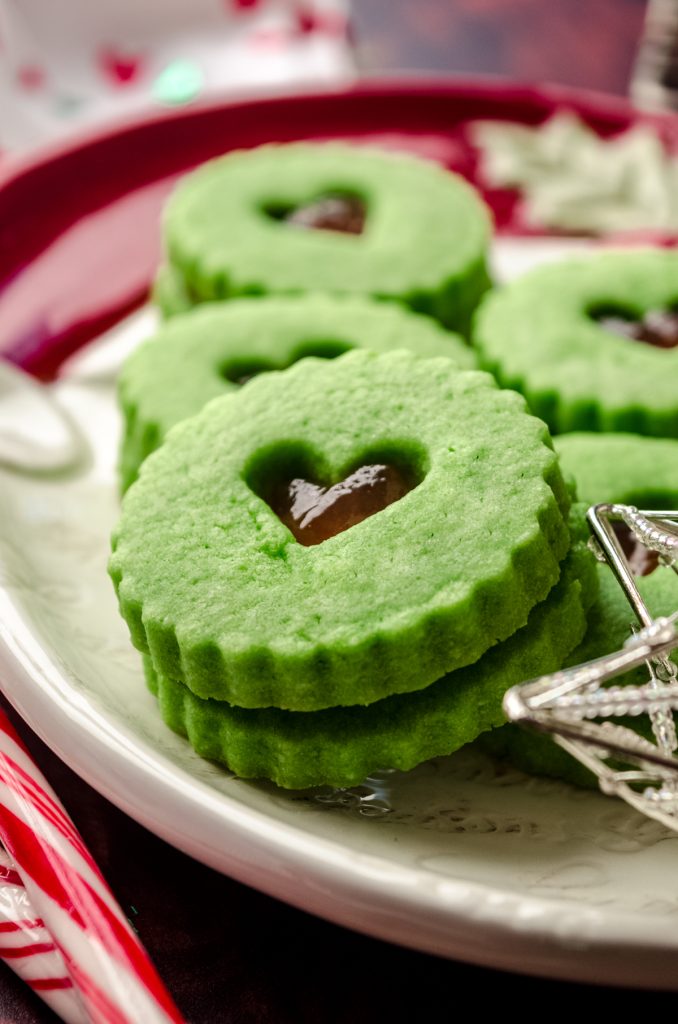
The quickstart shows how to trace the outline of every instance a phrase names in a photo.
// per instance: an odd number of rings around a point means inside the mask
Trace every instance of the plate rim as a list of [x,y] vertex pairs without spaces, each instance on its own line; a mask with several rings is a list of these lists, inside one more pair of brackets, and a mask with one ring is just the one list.
[[[92,173],[92,166],[98,167],[122,148],[127,152],[149,132],[161,151],[167,139],[161,133],[174,124],[179,132],[204,119],[227,117],[227,132],[236,129],[236,145],[249,145],[249,126],[263,119],[263,124],[295,122],[295,117],[317,124],[319,105],[332,104],[332,117],[338,114],[339,134],[346,135],[344,120],[353,105],[386,103],[391,118],[393,101],[450,102],[457,110],[465,101],[497,106],[495,117],[510,119],[513,107],[522,113],[518,123],[540,123],[557,109],[569,109],[610,135],[636,124],[653,125],[672,150],[678,151],[678,113],[636,110],[627,98],[565,85],[525,81],[499,76],[398,74],[366,76],[344,84],[323,83],[291,88],[271,96],[255,89],[237,94],[219,94],[183,107],[146,109],[94,127],[85,127],[24,154],[4,157],[0,164],[0,225],[5,211],[9,218],[5,236],[11,243],[3,247],[3,231],[0,227],[0,293],[17,278],[71,228],[90,213],[103,211],[122,197],[184,171],[189,165],[163,158],[144,181],[127,182],[120,193],[114,177]],[[3,339],[0,355],[44,379],[52,379],[62,362],[145,300],[150,282],[137,282],[95,314],[87,307],[62,329],[34,338]],[[14,252],[13,234],[21,238],[27,209],[31,210],[30,187],[48,195],[53,188],[65,189],[67,220],[40,222],[38,248],[29,243],[29,253]],[[86,166],[90,175],[85,203],[71,197],[80,193],[64,185],[78,162]],[[30,222],[26,237],[33,237]],[[399,130],[389,127],[387,135]],[[303,127],[299,135],[308,137]]]
[[591,89],[557,83],[522,80],[508,76],[484,74],[450,75],[413,71],[389,75],[363,75],[346,85],[314,83],[305,88],[297,86],[279,91],[274,95],[254,89],[236,93],[225,91],[182,107],[153,108],[111,119],[101,126],[77,128],[64,137],[37,146],[26,153],[4,154],[0,169],[0,190],[32,171],[91,146],[97,146],[129,133],[147,130],[158,124],[184,121],[225,108],[233,109],[272,108],[309,103],[333,97],[352,97],[358,100],[371,99],[399,94],[424,97],[499,96],[552,107],[563,106],[625,121],[650,123],[678,130],[678,113],[670,111],[640,110],[626,97]]
[[[124,812],[185,853],[243,883],[335,923],[404,946],[484,966],[550,978],[677,990],[678,980],[668,966],[675,963],[678,932],[670,918],[625,911],[610,913],[594,906],[531,895],[402,865],[391,866],[393,878],[381,878],[388,862],[327,837],[314,836],[304,828],[277,821],[223,793],[218,794],[123,727],[111,722],[92,700],[75,690],[35,637],[10,589],[0,584],[0,684],[5,697],[40,738],[76,773]],[[216,844],[228,839],[231,847],[216,855]],[[129,779],[139,787],[127,793],[120,787]],[[201,821],[200,840],[188,824]],[[209,843],[204,835],[217,823]],[[290,887],[290,869],[299,873]],[[186,824],[178,829],[177,817]]]

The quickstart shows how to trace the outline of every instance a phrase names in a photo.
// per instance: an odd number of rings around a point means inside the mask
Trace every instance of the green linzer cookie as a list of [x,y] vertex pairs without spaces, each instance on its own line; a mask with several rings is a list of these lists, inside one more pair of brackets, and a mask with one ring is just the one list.
[[[678,509],[678,442],[668,439],[659,439],[629,435],[582,434],[561,435],[554,441],[564,469],[575,477],[579,496],[587,506],[603,502],[632,504],[642,508]],[[527,772],[559,778],[582,786],[597,786],[596,777],[547,737],[508,725],[482,736],[479,743],[491,753],[507,759]],[[626,597],[607,565],[599,565],[599,596],[590,613],[586,638],[568,661],[574,665],[599,657],[621,648],[636,621]],[[642,563],[627,549],[632,564],[652,572],[637,579],[640,592],[654,615],[672,614],[678,604],[678,588],[675,575],[645,557]],[[641,684],[646,678],[645,669],[623,677],[623,681]]]
[[240,383],[264,370],[280,370],[309,355],[331,358],[357,347],[383,352],[403,347],[422,357],[447,355],[463,368],[475,366],[475,355],[459,336],[444,330],[430,318],[417,315],[392,305],[361,298],[320,296],[280,297],[207,304],[162,326],[159,331],[128,358],[119,380],[118,393],[125,423],[119,470],[124,491],[136,478],[141,462],[160,445],[170,427],[199,411],[208,400],[236,389]]
[[163,317],[167,318],[190,311],[200,300],[191,296],[180,273],[168,264],[164,264],[157,270],[152,289],[152,300],[159,309]]
[[166,262],[158,269],[152,291],[152,298],[164,317],[175,316],[179,313],[186,313],[191,309],[195,309],[201,300],[197,297],[190,295],[180,273]]
[[395,693],[421,689],[448,672],[471,662],[526,623],[530,609],[555,585],[570,539],[565,517],[569,498],[544,424],[526,414],[522,398],[497,388],[489,374],[458,371],[447,358],[423,360],[401,350],[384,355],[355,350],[330,362],[306,358],[282,373],[260,375],[234,394],[221,397],[173,429],[162,447],[143,464],[138,481],[125,497],[109,568],[135,645],[150,655],[159,674],[185,682],[194,693],[247,707],[273,706],[304,711],[344,704],[366,704]]
[[571,433],[554,438],[554,446],[560,458],[563,470],[575,478],[577,497],[588,506],[604,502],[631,504],[639,508],[678,509],[678,441],[627,434]]
[[[477,742],[487,752],[509,761],[527,773],[557,778],[584,787],[597,787],[596,777],[548,736],[512,725],[504,725],[480,736]],[[614,578],[610,569],[602,565],[598,567],[599,595],[589,613],[587,633],[583,641],[567,660],[566,664],[577,665],[620,649],[637,621],[621,588]],[[675,575],[668,569],[657,569],[651,575],[637,580],[641,594],[653,615],[666,615],[675,611],[678,589]],[[644,668],[619,678],[617,682],[641,684],[648,678]],[[624,722],[640,731],[648,724],[641,719],[632,719]],[[540,672],[524,676],[525,680],[544,673]]]
[[635,433],[678,438],[678,312],[674,309],[678,294],[678,253],[666,250],[629,250],[541,267],[486,298],[474,319],[473,337],[482,367],[491,370],[503,386],[515,388],[524,394],[533,413],[543,418],[555,433],[583,430]]
[[[278,293],[334,292],[391,299],[433,316],[448,326],[466,332],[473,309],[489,283],[486,260],[491,231],[488,213],[476,192],[461,178],[432,163],[411,156],[335,143],[291,143],[235,152],[211,161],[182,181],[166,206],[164,226],[168,260],[184,281],[182,291],[196,301]],[[162,301],[164,282],[157,289]]]
[[149,657],[144,658],[148,686],[158,697],[162,717],[173,730],[187,736],[194,749],[203,756],[225,763],[235,774],[247,778],[267,778],[288,789],[322,785],[349,786],[359,783],[373,770],[390,767],[406,770],[431,757],[450,753],[504,721],[500,703],[507,688],[538,673],[555,670],[581,638],[586,627],[586,610],[596,590],[595,564],[583,541],[575,542],[564,563],[561,579],[547,599],[531,610],[527,625],[485,654],[473,665],[457,670],[423,690],[384,698],[366,707],[344,707],[304,713],[273,709],[241,709],[222,702],[197,698],[185,685],[157,675]]

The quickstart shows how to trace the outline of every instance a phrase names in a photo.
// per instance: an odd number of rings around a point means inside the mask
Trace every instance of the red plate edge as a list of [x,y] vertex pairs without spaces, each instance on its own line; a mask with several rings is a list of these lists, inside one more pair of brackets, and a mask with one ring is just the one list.
[[[0,354],[42,378],[52,377],[64,359],[143,301],[159,257],[159,219],[162,203],[177,176],[203,160],[230,149],[248,147],[268,141],[335,137],[405,146],[441,160],[473,179],[477,164],[464,134],[465,122],[489,117],[536,125],[559,109],[571,109],[603,136],[613,134],[640,122],[653,126],[670,150],[678,150],[678,116],[637,112],[622,98],[558,86],[523,84],[501,79],[402,78],[366,80],[345,88],[243,99],[216,99],[179,110],[160,111],[87,132],[0,165]],[[501,226],[515,227],[511,220],[515,197],[505,192],[487,195]]]

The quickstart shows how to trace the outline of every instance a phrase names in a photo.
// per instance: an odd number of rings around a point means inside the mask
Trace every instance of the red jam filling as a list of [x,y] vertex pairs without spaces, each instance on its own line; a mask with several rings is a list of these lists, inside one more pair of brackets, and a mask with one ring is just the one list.
[[285,218],[288,223],[307,229],[331,231],[358,235],[363,232],[366,216],[365,205],[356,197],[338,195],[334,196],[328,195],[308,204],[298,207],[290,212]]
[[634,576],[648,576],[659,566],[659,556],[657,552],[648,549],[638,541],[627,524],[621,521],[617,521],[612,524],[615,533],[626,556]]
[[670,349],[678,346],[678,311],[674,310],[661,309],[648,311],[640,321],[612,315],[602,317],[598,319],[599,325],[606,330],[630,339],[664,349]]
[[290,530],[298,542],[306,546],[316,545],[352,527],[397,501],[412,489],[412,485],[398,469],[391,465],[364,465],[339,483],[327,488],[299,478],[277,484],[269,503],[281,520]]

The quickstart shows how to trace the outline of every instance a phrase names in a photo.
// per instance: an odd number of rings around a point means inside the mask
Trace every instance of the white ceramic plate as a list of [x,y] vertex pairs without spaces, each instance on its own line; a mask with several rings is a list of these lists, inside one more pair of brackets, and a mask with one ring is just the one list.
[[[106,572],[109,533],[118,513],[114,465],[119,424],[114,405],[112,380],[121,354],[149,330],[151,313],[146,311],[72,361],[53,393],[89,441],[92,462],[81,475],[45,479],[0,469],[0,677],[7,696],[38,734],[82,777],[144,825],[198,859],[246,883],[334,921],[420,949],[488,965],[565,978],[678,989],[678,892],[675,884],[678,837],[613,800],[502,770],[471,749],[427,764],[408,774],[385,774],[352,791],[288,794],[271,786],[238,780],[199,757],[163,725],[143,682],[138,655],[131,649]],[[523,243],[498,249],[497,262],[503,274],[559,252],[553,243]]]

